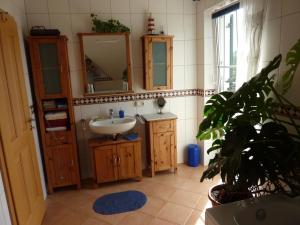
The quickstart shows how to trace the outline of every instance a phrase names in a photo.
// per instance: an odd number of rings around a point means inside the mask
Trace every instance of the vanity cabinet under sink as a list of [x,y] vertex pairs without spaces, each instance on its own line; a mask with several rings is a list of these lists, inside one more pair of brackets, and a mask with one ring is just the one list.
[[89,146],[91,158],[93,173],[93,178],[96,183],[102,183],[134,178],[140,181],[142,177],[141,154],[141,139],[139,138],[133,141],[129,141],[121,139],[114,141],[111,140],[105,141],[97,139],[89,139]]

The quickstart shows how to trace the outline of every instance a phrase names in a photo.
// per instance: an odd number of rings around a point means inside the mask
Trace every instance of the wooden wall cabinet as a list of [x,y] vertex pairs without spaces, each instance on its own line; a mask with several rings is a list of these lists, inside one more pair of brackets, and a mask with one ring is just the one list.
[[115,141],[102,141],[98,139],[90,139],[89,142],[89,147],[91,151],[91,159],[93,171],[93,176],[95,183],[102,183],[134,178],[140,181],[142,177],[141,156],[141,138],[133,141],[127,141],[122,139]]
[[143,54],[144,76],[144,88],[147,90],[165,90],[173,88],[173,36],[161,35],[145,35],[142,37],[143,49]]
[[147,137],[147,154],[148,166],[151,172],[151,176],[154,176],[155,172],[160,171],[168,170],[172,170],[177,171],[177,158],[176,135],[176,119],[166,119],[168,120],[150,121],[146,121]]
[[[54,188],[72,185],[77,185],[78,189],[80,186],[80,179],[77,148],[74,115],[72,103],[72,98],[70,77],[68,60],[67,39],[65,36],[42,36],[40,37],[32,36],[28,38],[28,45],[30,54],[32,73],[32,80],[34,85],[35,99],[35,109],[37,113],[37,117],[39,129],[39,135],[41,139],[44,161],[46,172],[48,192],[52,193]],[[52,113],[62,113],[66,115],[66,119],[58,121],[63,123],[63,125],[52,125],[45,117]],[[57,126],[64,127],[57,130]]]

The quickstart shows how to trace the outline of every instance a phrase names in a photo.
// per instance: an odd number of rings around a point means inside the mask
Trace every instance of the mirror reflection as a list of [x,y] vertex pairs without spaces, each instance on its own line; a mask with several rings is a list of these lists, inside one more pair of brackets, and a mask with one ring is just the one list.
[[130,61],[129,38],[129,33],[89,33],[87,34],[80,34],[82,62],[84,70],[83,72],[85,84],[85,89],[87,94],[99,93],[124,92],[131,91],[131,76]]

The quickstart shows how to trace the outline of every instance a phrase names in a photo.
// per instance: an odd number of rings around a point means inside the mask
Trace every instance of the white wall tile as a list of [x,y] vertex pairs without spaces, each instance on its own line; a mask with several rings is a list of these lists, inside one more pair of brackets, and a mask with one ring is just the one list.
[[90,1],[74,0],[69,0],[70,7],[70,11],[73,13],[89,13],[90,11]]
[[83,96],[84,92],[84,88],[82,84],[83,84],[82,79],[82,75],[81,71],[71,71],[70,74],[71,80],[72,92],[72,96],[75,97],[79,97]]
[[70,71],[76,71],[81,70],[81,57],[80,53],[79,42],[74,42],[76,41],[70,42],[72,41],[68,42],[68,51],[69,63]]
[[174,41],[173,44],[173,65],[175,66],[179,65],[183,65],[185,64],[184,53],[184,41]]
[[198,129],[197,119],[195,118],[193,119],[187,119],[186,122],[186,142],[187,146],[189,144],[197,144],[197,140],[196,137]]
[[78,41],[77,33],[82,32],[91,32],[91,21],[90,14],[71,14],[72,31],[73,35],[73,39],[77,41]]
[[168,32],[167,20],[167,16],[166,14],[156,13],[152,13],[152,17],[154,18],[155,22],[155,31],[159,33],[159,32],[164,31],[165,34],[169,33]]
[[137,107],[137,113],[141,115],[146,114],[150,114],[154,113],[154,100],[144,100],[143,103],[144,101],[144,105],[140,106]]
[[185,101],[185,97],[177,97],[175,98],[170,98],[170,111],[178,116],[178,119],[185,119],[186,114]]
[[279,54],[280,40],[280,33],[281,19],[272,19],[274,20],[269,20],[265,23],[262,35],[262,39],[261,46],[262,46],[261,51],[261,60],[264,61],[271,61],[275,56]]
[[[268,7],[267,14],[266,16],[268,20],[276,18],[281,17],[282,7],[282,3],[283,1],[281,0],[273,0],[269,1]],[[284,1],[285,3],[286,1],[284,0]]]
[[131,29],[131,21],[130,14],[128,13],[112,13],[112,18],[115,19],[119,20],[120,22],[126,26]]
[[71,19],[69,14],[50,14],[50,22],[51,28],[55,29],[59,29],[62,35],[66,35],[70,40],[72,38],[72,34]]
[[107,103],[105,104],[99,104],[100,110],[100,111],[99,115],[102,116],[107,116],[108,118],[110,110],[111,109],[113,109],[115,118],[117,115],[118,117],[118,112],[120,108],[119,105],[119,103]]
[[292,14],[285,17],[283,17],[282,22],[281,39],[280,52],[285,56],[287,52],[296,42],[299,38],[300,37],[300,33],[299,24],[294,21],[300,21],[300,13],[295,13],[297,14]]
[[90,105],[87,105],[81,106],[81,118],[84,119],[89,120],[93,118],[94,117],[99,116],[100,112],[100,109],[99,104],[94,104]]
[[185,70],[184,66],[174,66],[173,69],[173,89],[177,90],[181,90],[185,88]]
[[147,13],[148,11],[149,6],[148,1],[149,0],[130,0],[130,6],[131,12],[137,13],[135,12],[143,13]]
[[204,39],[200,39],[198,40],[197,41],[197,64],[201,64],[200,65],[204,64]]
[[166,0],[149,0],[149,12],[154,13],[166,13]]
[[193,89],[197,88],[197,66],[195,65],[186,65],[185,68],[185,88],[188,89]]
[[140,40],[140,39],[143,35],[147,33],[147,19],[146,14],[138,13],[140,14],[131,14],[131,19],[132,31],[131,35],[133,40]]
[[132,50],[132,61],[133,67],[141,67],[143,66],[143,62],[141,61],[143,61],[142,50],[142,44],[141,40],[135,40],[137,41],[133,41],[131,42]]
[[196,14],[197,4],[196,6],[197,2],[196,1],[186,0],[184,0],[184,13],[187,14]]
[[214,50],[213,45],[214,47],[213,43],[213,39],[211,38],[205,38],[204,41],[204,57],[203,55],[204,60],[204,64],[211,64],[209,65],[213,64]]
[[115,0],[111,0],[111,6],[112,12],[118,13],[122,12],[120,13],[129,13],[130,11],[130,0],[121,0],[123,1]]
[[94,12],[99,13],[97,12],[103,13],[101,12],[106,13],[110,13],[111,11],[111,1],[109,0],[90,0],[91,2],[91,12]]
[[183,15],[181,14],[169,14],[168,13],[167,18],[168,34],[170,35],[174,35],[174,40],[184,40],[184,34],[183,19]]
[[204,89],[204,65],[197,65],[197,88]]
[[204,85],[205,89],[214,89],[215,87],[215,66],[211,65],[204,65],[204,75],[205,73],[204,81]]
[[185,121],[187,120],[181,119],[177,119],[176,123],[177,125],[177,130],[176,128],[177,134],[177,142],[181,142],[185,143],[186,142],[186,138],[185,133],[186,133],[185,128],[186,130]]
[[185,163],[187,160],[187,146],[185,142],[177,142],[177,163]]
[[126,117],[127,116],[135,116],[137,114],[137,110],[135,106],[134,107],[134,102],[132,101],[128,101],[130,102],[120,102],[119,105],[119,110],[123,109],[122,110],[124,111]]
[[50,27],[50,23],[49,16],[48,14],[28,14],[27,16],[28,24],[28,28],[30,31],[31,27],[36,26],[46,26],[44,27],[48,28]]
[[193,65],[197,64],[197,51],[196,53],[197,46],[197,42],[194,40],[190,40],[192,41],[187,41],[183,42],[185,43],[185,52],[184,50],[185,56],[185,65]]
[[188,14],[184,15],[184,39],[187,40],[195,40],[196,38],[196,15],[193,15]]
[[82,110],[81,111],[81,106],[74,106],[74,111],[75,123],[79,122],[82,118],[81,112]]
[[290,13],[300,12],[300,1],[298,0],[283,0],[282,3],[282,9],[283,15],[292,14]]
[[69,13],[70,8],[69,3],[69,1],[67,0],[49,0],[48,3],[48,8],[50,13],[67,13],[65,14]]
[[143,68],[141,67],[134,67],[133,70],[133,87],[135,92],[140,93],[138,92],[143,92],[145,91],[143,87]]
[[186,101],[186,119],[197,119],[197,96],[187,96],[185,101]]
[[182,14],[183,12],[184,7],[183,2],[185,0],[167,0],[167,13],[169,13]]
[[47,0],[25,0],[26,12],[29,13],[46,13],[48,11]]

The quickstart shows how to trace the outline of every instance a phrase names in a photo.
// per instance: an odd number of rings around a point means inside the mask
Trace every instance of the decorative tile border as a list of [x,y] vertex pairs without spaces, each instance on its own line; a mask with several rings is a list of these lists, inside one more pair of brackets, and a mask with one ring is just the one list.
[[209,89],[205,90],[201,89],[186,89],[185,90],[181,90],[159,91],[148,92],[138,93],[115,94],[96,96],[91,96],[79,98],[73,98],[73,105],[76,106],[80,105],[99,104],[122,102],[132,101],[145,100],[154,99],[160,96],[162,96],[166,98],[175,97],[194,96],[198,96],[207,97],[211,96],[215,93],[215,89]]

